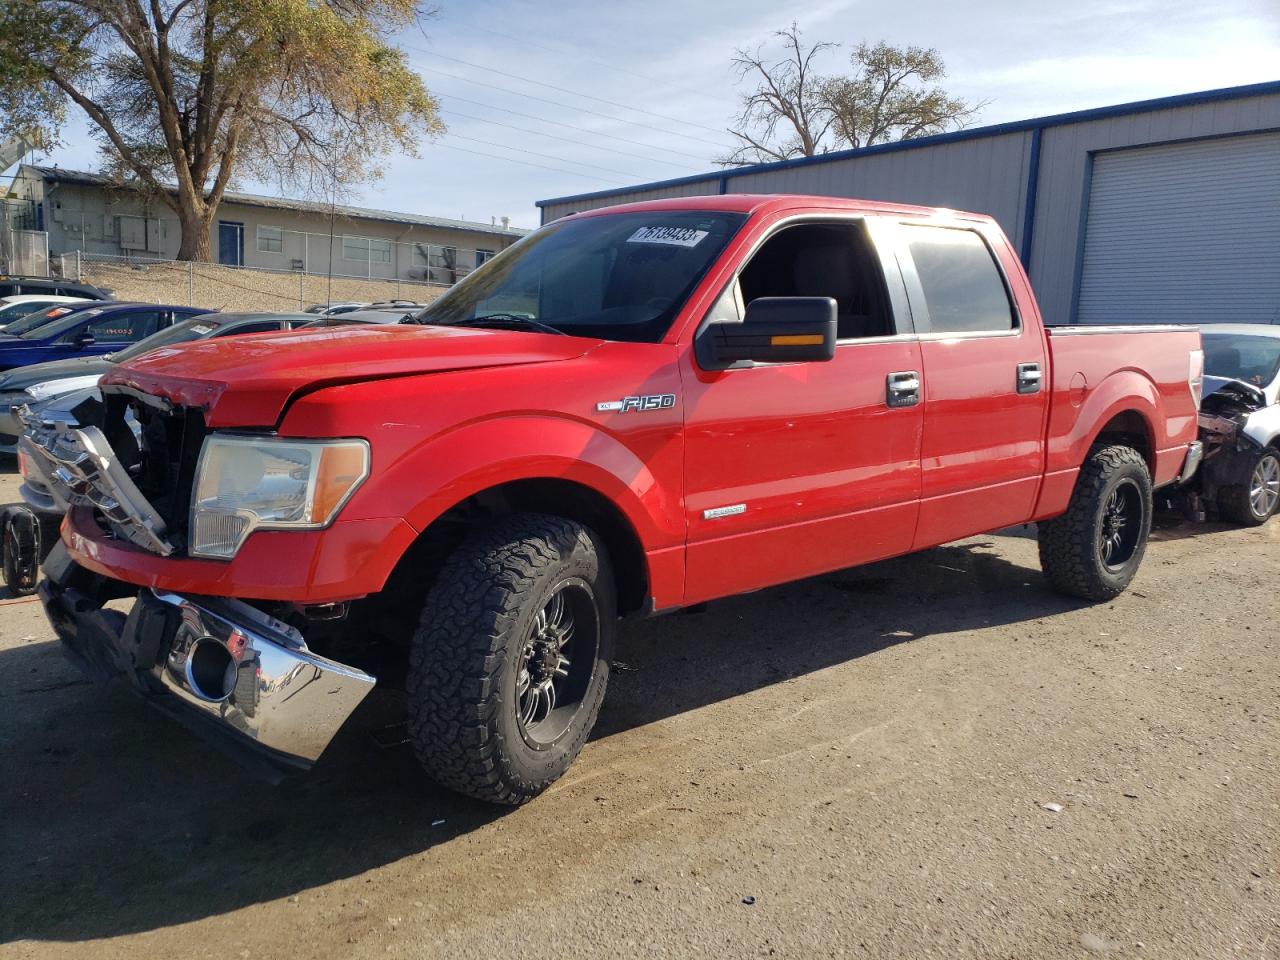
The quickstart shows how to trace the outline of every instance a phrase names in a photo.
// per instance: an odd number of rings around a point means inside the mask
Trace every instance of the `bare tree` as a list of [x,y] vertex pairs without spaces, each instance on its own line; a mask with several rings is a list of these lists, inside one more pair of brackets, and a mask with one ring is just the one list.
[[850,76],[823,76],[814,66],[820,55],[840,45],[829,41],[806,46],[794,21],[789,29],[775,32],[786,52],[779,60],[767,59],[762,46],[753,53],[739,48],[733,61],[740,82],[751,78],[755,88],[742,95],[742,109],[730,131],[741,144],[719,162],[726,166],[783,160],[820,154],[839,147],[859,147],[940,133],[967,125],[989,101],[971,102],[949,95],[939,83],[945,78],[945,64],[935,48],[896,47],[882,41],[872,45],[860,42],[849,57]]
[[841,145],[854,148],[936,134],[966,126],[989,101],[971,103],[950,95],[938,84],[946,75],[944,62],[936,49],[916,47],[895,47],[882,41],[872,46],[862,42],[850,55],[851,76],[828,78],[823,87],[823,101],[832,118],[834,136]]
[[750,77],[757,84],[753,90],[742,95],[742,109],[731,132],[740,142],[739,147],[719,162],[725,165],[739,165],[813,155],[830,148],[823,144],[831,127],[832,117],[824,99],[825,80],[814,71],[813,62],[818,55],[838,45],[830,42],[817,43],[806,49],[797,25],[794,21],[789,29],[776,31],[774,37],[782,41],[786,52],[781,59],[770,61],[765,58],[763,45],[752,52],[741,48],[736,51],[733,62],[740,82]]

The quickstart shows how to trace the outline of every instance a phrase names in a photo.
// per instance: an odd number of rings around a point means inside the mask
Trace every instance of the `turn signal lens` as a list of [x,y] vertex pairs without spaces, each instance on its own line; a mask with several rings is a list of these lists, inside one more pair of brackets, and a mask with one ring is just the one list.
[[1198,410],[1202,401],[1203,391],[1204,361],[1204,353],[1202,349],[1190,351],[1188,383],[1196,409]]

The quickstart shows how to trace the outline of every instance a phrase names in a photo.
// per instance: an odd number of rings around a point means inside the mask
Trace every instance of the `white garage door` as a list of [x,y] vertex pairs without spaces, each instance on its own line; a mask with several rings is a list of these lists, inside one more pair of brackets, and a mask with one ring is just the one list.
[[1209,322],[1280,322],[1280,134],[1261,134],[1103,153],[1094,157],[1077,317],[1080,323]]

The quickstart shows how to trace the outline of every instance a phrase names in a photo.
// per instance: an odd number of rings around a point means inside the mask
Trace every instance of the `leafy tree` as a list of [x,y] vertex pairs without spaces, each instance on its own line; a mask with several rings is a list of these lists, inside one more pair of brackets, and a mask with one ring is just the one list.
[[764,56],[764,48],[736,50],[733,62],[740,82],[751,77],[755,87],[741,95],[742,108],[730,132],[741,141],[737,149],[719,161],[724,165],[739,165],[817,155],[835,149],[908,139],[963,127],[986,105],[986,101],[971,103],[948,94],[939,84],[945,77],[945,66],[937,50],[911,46],[895,47],[882,41],[873,46],[861,42],[849,56],[850,74],[842,77],[819,74],[814,61],[840,44],[825,41],[806,46],[796,22],[788,29],[775,32],[785,51],[778,60]]
[[181,225],[180,259],[211,260],[210,226],[227,187],[237,175],[246,174],[291,185],[350,184],[378,175],[377,159],[394,148],[413,154],[418,138],[442,133],[436,102],[387,38],[425,16],[417,0],[2,0],[0,14],[0,137],[37,126],[57,129],[71,103],[90,117],[111,172],[158,196],[173,209]]

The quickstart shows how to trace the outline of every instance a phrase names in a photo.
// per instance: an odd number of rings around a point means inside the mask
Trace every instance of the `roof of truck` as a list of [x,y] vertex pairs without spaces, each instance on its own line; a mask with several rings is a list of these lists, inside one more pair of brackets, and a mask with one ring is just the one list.
[[853,212],[903,214],[933,217],[940,215],[987,221],[992,219],[987,215],[951,209],[838,197],[789,194],[723,194],[649,200],[592,209],[564,217],[585,217],[608,213],[654,210],[684,211],[699,210],[755,214],[780,210],[815,207],[830,210],[845,210]]

